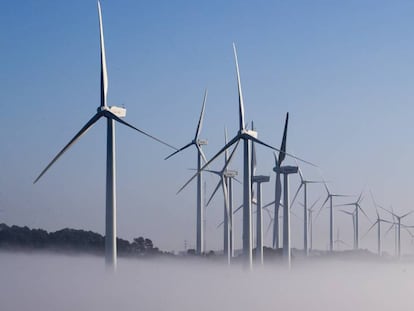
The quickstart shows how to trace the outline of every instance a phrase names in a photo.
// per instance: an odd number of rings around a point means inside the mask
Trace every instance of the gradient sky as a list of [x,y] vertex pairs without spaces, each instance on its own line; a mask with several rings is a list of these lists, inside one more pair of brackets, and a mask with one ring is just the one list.
[[[109,78],[108,105],[125,105],[127,113],[126,121],[178,147],[190,141],[194,134],[205,87],[209,90],[202,138],[210,140],[204,151],[209,158],[222,146],[224,125],[233,136],[238,126],[237,92],[232,42],[237,44],[247,121],[254,120],[261,139],[275,146],[280,145],[285,112],[291,112],[287,150],[319,165],[333,192],[358,195],[365,188],[364,209],[374,218],[374,209],[368,192],[371,188],[379,203],[403,213],[412,209],[413,144],[414,52],[414,3],[409,1],[125,1],[102,0],[102,7]],[[54,230],[70,227],[104,232],[105,150],[105,121],[100,121],[34,186],[33,180],[53,157],[93,115],[99,105],[99,37],[96,4],[95,0],[53,1],[4,1],[0,3],[1,81],[0,101],[2,106],[0,140],[1,175],[0,180],[0,222]],[[188,150],[167,161],[162,160],[171,150],[127,128],[117,125],[118,236],[130,239],[139,236],[151,237],[157,246],[167,250],[182,249],[186,239],[190,247],[195,247],[195,189],[193,184],[178,196],[174,194],[192,174],[188,169],[196,166],[195,150]],[[224,215],[221,193],[207,209],[207,249],[222,248],[222,231],[215,228]],[[273,154],[258,146],[258,174],[271,174],[271,182],[263,187],[264,201],[272,201],[274,191]],[[328,241],[328,213],[326,209],[315,224],[315,247],[326,249]],[[342,239],[351,244],[351,220],[338,213],[337,222]],[[293,246],[301,247],[302,226],[300,220],[293,218]],[[241,214],[236,219],[236,247],[241,245]],[[303,170],[307,178],[319,178],[318,170],[304,165]],[[375,247],[375,232],[361,242],[361,247]],[[208,196],[217,182],[216,176],[206,176]],[[321,186],[315,186],[310,192],[311,200],[325,194]],[[403,233],[403,251],[412,251],[410,239]],[[240,151],[231,167],[241,170]],[[392,252],[392,234],[386,237],[386,250]],[[241,203],[240,186],[236,186],[236,206]],[[365,232],[369,222],[361,219],[361,232]],[[296,190],[298,179],[293,177],[291,194]],[[213,167],[221,168],[222,158]],[[413,225],[414,215],[406,221]],[[293,212],[301,214],[297,205]]]

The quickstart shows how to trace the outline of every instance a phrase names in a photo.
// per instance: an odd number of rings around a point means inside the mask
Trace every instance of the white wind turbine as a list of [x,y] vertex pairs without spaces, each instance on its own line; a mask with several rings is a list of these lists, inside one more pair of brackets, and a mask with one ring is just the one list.
[[[224,225],[223,244],[223,252],[227,257],[228,264],[231,260],[234,255],[233,216],[233,183],[232,179],[235,179],[237,175],[237,171],[231,170],[227,168],[235,152],[236,148],[235,147],[229,157],[228,154],[228,150],[225,151],[225,162],[223,167],[221,171],[205,169],[205,171],[215,174],[219,176],[220,180],[211,195],[206,205],[208,206],[220,187],[220,185],[223,191],[224,205],[224,219],[222,223],[220,223]],[[225,131],[225,142],[227,145],[227,131]]]
[[363,199],[362,195],[363,193],[361,192],[358,198],[355,202],[351,202],[351,203],[336,205],[339,206],[354,206],[353,218],[354,226],[354,249],[359,249],[359,212],[360,210],[369,221],[370,221],[369,217],[361,207],[360,203],[361,203]]
[[401,224],[401,220],[414,212],[414,210],[406,213],[402,215],[398,215],[393,212],[386,209],[380,206],[380,208],[384,210],[394,217],[398,221],[393,223],[387,232],[387,233],[394,227],[396,227],[397,233],[397,245],[396,243],[397,257],[400,258],[401,258],[401,226],[405,226]]
[[99,0],[97,4],[98,8],[100,39],[101,62],[100,89],[100,105],[97,110],[97,112],[81,129],[59,153],[52,160],[34,181],[35,184],[60,157],[86,133],[99,119],[103,117],[107,119],[107,153],[106,176],[106,215],[105,238],[105,260],[108,267],[115,269],[117,256],[116,239],[116,197],[115,142],[115,121],[125,125],[171,148],[176,149],[170,145],[139,129],[120,119],[126,115],[126,109],[120,107],[107,105],[107,97],[108,81],[103,32],[101,8]]
[[304,198],[303,204],[301,204],[304,209],[303,211],[304,217],[303,221],[304,223],[304,250],[306,255],[309,255],[309,247],[308,234],[309,230],[308,228],[309,224],[308,217],[309,212],[308,208],[307,199],[308,187],[307,189],[308,184],[324,183],[322,181],[308,180],[305,179],[300,167],[298,167],[298,171],[300,178],[300,184],[292,200],[291,205],[292,207],[301,189],[303,188],[303,192]]
[[330,216],[330,222],[329,241],[329,250],[332,251],[334,250],[334,220],[333,201],[333,197],[349,197],[348,195],[336,194],[331,193],[326,183],[327,182],[323,182],[325,189],[327,193],[327,196],[321,207],[318,212],[317,217],[318,217],[323,208],[328,201],[329,201]]
[[377,226],[377,252],[378,256],[381,256],[382,252],[381,230],[381,222],[393,224],[389,221],[381,218],[378,212],[377,208],[376,207],[376,212],[377,218],[376,220],[367,231],[364,235],[363,238],[375,227],[373,226]]
[[[200,172],[197,177],[197,196],[196,237],[196,253],[199,255],[204,253],[204,239],[203,235],[204,231],[203,227],[204,223],[204,212],[202,204],[203,200],[202,183],[202,173]],[[204,97],[202,107],[195,135],[192,141],[187,144],[181,148],[177,150],[165,158],[165,160],[184,150],[193,145],[197,148],[197,169],[199,172],[202,165],[202,161],[207,162],[207,160],[202,150],[201,146],[207,145],[208,141],[199,138],[202,127],[203,120],[207,95],[207,90],[205,90]]]
[[[239,100],[239,132],[231,139],[229,143],[222,148],[202,167],[200,171],[195,174],[178,192],[182,191],[193,179],[213,161],[223,153],[227,149],[242,139],[244,144],[243,157],[243,230],[243,255],[247,264],[250,269],[252,268],[252,237],[251,206],[251,180],[251,146],[250,142],[254,142],[279,152],[280,150],[265,143],[257,139],[257,133],[251,130],[248,130],[245,125],[244,110],[244,106],[237,55],[236,48],[233,43],[234,56],[236,65],[237,81]],[[288,155],[302,161],[314,166],[313,164],[286,153]]]

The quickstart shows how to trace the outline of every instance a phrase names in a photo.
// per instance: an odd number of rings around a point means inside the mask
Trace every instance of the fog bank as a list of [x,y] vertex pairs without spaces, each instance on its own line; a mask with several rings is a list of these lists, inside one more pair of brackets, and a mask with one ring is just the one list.
[[103,258],[91,256],[75,256],[31,253],[33,254],[0,252],[0,273],[2,281],[0,285],[0,307],[1,311],[16,310],[202,310],[275,310],[408,310],[413,306],[412,292],[414,276],[414,264],[398,262],[377,263],[350,261],[326,261],[298,262],[290,272],[276,265],[268,266],[264,268],[257,267],[250,273],[237,265],[229,267],[220,264],[201,261],[195,261],[163,259],[152,260],[119,259],[117,274],[106,273]]

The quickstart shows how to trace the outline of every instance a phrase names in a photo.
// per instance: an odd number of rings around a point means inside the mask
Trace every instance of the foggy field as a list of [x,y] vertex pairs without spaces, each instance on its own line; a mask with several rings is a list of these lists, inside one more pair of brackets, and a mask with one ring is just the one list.
[[299,263],[289,272],[276,265],[261,269],[257,268],[250,273],[243,270],[241,266],[228,267],[208,262],[164,259],[155,261],[119,259],[117,275],[105,273],[104,261],[102,257],[12,253],[0,252],[0,273],[1,277],[0,294],[0,307],[1,311],[18,310],[195,310],[222,310],[227,307],[231,310],[410,310],[413,306],[413,296],[414,264],[393,262],[381,263],[331,261]]

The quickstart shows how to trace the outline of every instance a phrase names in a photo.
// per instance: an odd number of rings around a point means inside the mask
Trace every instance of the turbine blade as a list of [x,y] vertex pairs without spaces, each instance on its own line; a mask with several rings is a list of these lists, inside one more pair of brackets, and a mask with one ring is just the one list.
[[109,118],[113,119],[118,122],[137,131],[146,136],[158,142],[175,150],[177,150],[177,148],[159,139],[154,136],[147,133],[146,132],[135,127],[125,121],[121,119],[111,112],[106,110],[105,109],[104,114],[105,116]]
[[326,190],[329,196],[330,192],[329,189],[325,181],[323,179],[323,183]]
[[269,223],[266,229],[265,235],[267,236],[272,226],[274,220],[272,219],[270,219]]
[[328,195],[318,211],[316,216],[315,219],[316,220],[319,216],[319,215],[321,212],[324,206],[329,199],[329,197]]
[[279,166],[280,166],[285,158],[286,154],[286,146],[287,132],[288,126],[289,114],[287,111],[285,122],[283,136],[281,145],[279,155],[279,160],[278,162]]
[[413,213],[414,211],[414,210],[412,211],[411,211],[401,216],[400,218],[403,218]]
[[204,95],[203,104],[202,103],[202,108],[199,119],[196,131],[195,137],[194,141],[195,140],[196,142],[199,137],[201,131],[203,120],[205,109],[205,105],[207,97],[208,92],[206,88]]
[[291,206],[293,206],[293,202],[294,203],[296,199],[298,194],[299,194],[299,192],[301,189],[303,185],[303,183],[300,183],[300,184],[291,202]]
[[239,130],[241,131],[245,130],[244,113],[244,105],[242,91],[240,77],[239,67],[237,53],[235,43],[233,43],[233,48],[235,60],[237,77],[238,90],[239,102]]
[[273,152],[275,162],[275,166],[278,167],[278,157],[276,153],[277,152]]
[[252,171],[251,174],[252,177],[255,176],[256,171],[257,167],[257,163],[256,152],[255,144],[253,142],[252,144],[252,148],[251,153],[252,151],[252,156],[251,163],[252,161],[251,170]]
[[263,208],[266,208],[270,206],[275,204],[276,201],[275,200],[263,206]]
[[190,146],[194,144],[194,142],[191,142],[187,144],[181,148],[172,153],[165,158],[163,159],[166,160],[178,153],[184,150]]
[[369,222],[373,222],[371,220],[366,213],[361,207],[358,203],[357,209],[358,207],[359,209],[368,220]]
[[33,182],[35,184],[47,171],[59,158],[61,156],[76,142],[79,138],[87,132],[90,128],[102,115],[101,113],[96,113],[82,128],[69,142],[53,159]]
[[[228,138],[227,129],[225,126],[225,146],[228,142]],[[228,149],[226,149],[225,152],[225,164],[228,160]]]
[[107,105],[107,98],[108,80],[107,71],[106,58],[104,40],[102,17],[100,1],[98,0],[97,4],[98,8],[99,22],[100,38],[101,60],[101,87],[101,101],[100,106],[102,107],[106,107]]
[[224,166],[222,170],[222,172],[225,172],[232,159],[233,158],[236,151],[238,147],[240,140],[238,140],[229,157]]
[[220,187],[223,181],[222,182],[222,178],[220,178],[220,180],[215,188],[206,204],[207,207],[211,201],[216,193]]
[[[227,214],[227,219],[230,220],[229,206],[228,197],[228,193],[226,183],[224,179],[224,176],[222,176],[221,180],[223,193],[225,206],[226,216]],[[231,228],[231,222],[229,222],[230,226],[230,230]]]
[[379,207],[394,217],[399,217],[397,215],[390,211],[380,206],[377,207]]
[[178,191],[177,194],[181,192],[192,180],[198,176],[198,174],[206,168],[227,149],[233,145],[234,143],[238,142],[240,138],[239,135],[236,135],[232,140],[216,153],[216,155],[211,158],[204,166],[191,177]]
[[237,213],[237,212],[243,208],[243,204],[241,205],[237,208],[234,210],[233,215]]
[[235,177],[233,177],[234,180],[240,184],[242,184],[242,182],[238,179]]
[[202,158],[204,162],[205,163],[207,163],[208,162],[206,158],[204,153],[199,145],[196,143],[195,145]]
[[362,239],[371,231],[378,222],[378,219],[377,221],[373,223],[367,231],[361,238]]
[[[219,171],[211,170],[207,170],[207,169],[203,171],[218,175],[219,176],[221,176],[221,172]],[[194,170],[198,170],[196,169],[191,169]]]
[[[249,137],[247,138],[257,143],[274,150],[276,151],[280,151],[280,150],[270,145],[265,143],[258,139],[248,134],[243,134]],[[312,167],[316,167],[318,166],[314,164],[298,157],[289,153],[285,152],[284,151],[285,155],[298,160],[309,165],[314,166]]]
[[313,210],[314,207],[320,199],[322,197],[318,197],[314,202],[309,209],[309,210]]
[[392,223],[389,229],[385,232],[384,236],[385,236],[394,228],[395,224],[393,223]]
[[331,196],[336,197],[353,197],[350,195],[336,194],[331,194]]

